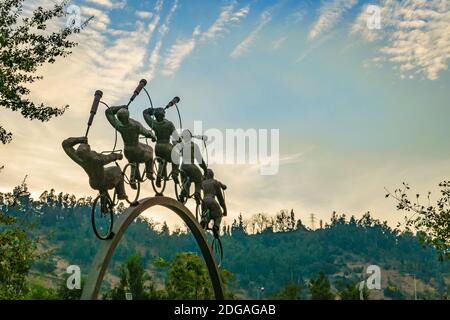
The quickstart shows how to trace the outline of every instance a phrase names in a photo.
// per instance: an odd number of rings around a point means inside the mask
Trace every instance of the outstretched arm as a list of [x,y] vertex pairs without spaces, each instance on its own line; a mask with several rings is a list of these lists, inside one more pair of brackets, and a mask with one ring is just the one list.
[[108,155],[105,155],[101,154],[101,160],[103,165],[106,165],[110,163],[118,160],[122,160],[123,159],[123,155],[118,153],[112,153]]
[[73,137],[66,139],[62,142],[62,146],[66,154],[74,161],[79,165],[83,165],[83,161],[78,156],[75,151],[74,146],[81,143],[87,143],[87,138],[85,137]]
[[114,106],[109,108],[105,111],[105,113],[106,117],[110,124],[118,131],[121,126],[121,124],[116,117],[116,113],[121,109],[125,107],[126,106]]
[[152,128],[154,127],[154,123],[156,122],[154,118],[153,119],[153,115],[154,109],[152,108],[148,108],[143,111],[143,115],[144,119],[148,125]]
[[156,141],[156,138],[152,131],[147,129],[140,123],[139,122],[140,134],[147,138],[151,138],[154,141]]

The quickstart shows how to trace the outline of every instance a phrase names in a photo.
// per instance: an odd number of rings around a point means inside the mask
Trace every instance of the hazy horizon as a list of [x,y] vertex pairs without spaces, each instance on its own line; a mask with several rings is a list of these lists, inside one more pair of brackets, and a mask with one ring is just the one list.
[[[280,170],[276,176],[260,176],[257,165],[214,165],[216,177],[229,186],[226,195],[229,210],[228,225],[241,213],[246,217],[259,212],[274,214],[282,209],[293,209],[307,226],[310,213],[327,222],[334,211],[360,217],[369,210],[375,218],[394,224],[405,215],[396,211],[394,201],[385,198],[384,186],[392,190],[407,182],[411,185],[413,194],[432,192],[432,198],[438,196],[437,183],[450,177],[450,142],[446,139],[450,134],[448,103],[450,99],[448,63],[450,56],[450,3],[446,1],[373,1],[343,0],[310,1],[202,1],[72,0],[72,4],[80,6],[83,18],[96,17],[73,39],[80,44],[70,56],[38,70],[45,78],[30,87],[32,101],[57,106],[71,105],[65,114],[46,123],[30,122],[11,110],[1,109],[1,124],[14,135],[12,143],[0,146],[0,164],[5,166],[0,175],[0,191],[7,192],[20,183],[27,173],[30,190],[35,197],[50,188],[80,196],[97,194],[90,190],[85,172],[64,154],[60,143],[67,137],[84,135],[94,92],[99,89],[104,92],[103,98],[109,105],[126,104],[141,77],[148,81],[147,87],[156,106],[164,105],[175,96],[181,96],[180,110],[185,128],[192,128],[194,121],[202,120],[204,129],[280,129]],[[111,150],[115,133],[104,117],[104,109],[99,109],[89,136],[94,151]],[[366,25],[366,7],[370,3],[381,7],[381,30],[369,30]],[[141,112],[150,104],[142,93],[130,108],[132,117],[144,123]],[[52,0],[27,0],[26,13],[38,5],[51,6]],[[176,110],[169,110],[166,116],[178,126]],[[154,194],[149,183],[141,194],[148,196]],[[61,19],[55,29],[65,25],[65,20]],[[170,218],[169,223],[182,223],[175,218]],[[151,215],[156,220],[160,210]],[[170,182],[167,189],[173,192]]]

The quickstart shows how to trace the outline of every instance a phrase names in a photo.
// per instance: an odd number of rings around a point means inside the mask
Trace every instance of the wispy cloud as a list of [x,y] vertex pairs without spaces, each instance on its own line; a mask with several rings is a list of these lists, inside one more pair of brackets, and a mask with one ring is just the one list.
[[288,36],[281,36],[281,37],[277,39],[272,42],[272,47],[274,50],[278,50],[286,41],[288,38]]
[[199,36],[200,32],[199,26],[197,26],[194,31],[190,39],[181,40],[177,40],[174,45],[170,48],[164,62],[164,66],[162,70],[162,74],[166,76],[170,76],[176,73],[180,66],[183,60],[188,56],[189,56],[194,49],[196,44],[196,38]]
[[155,11],[160,12],[162,10],[163,4],[163,0],[157,0],[157,2],[155,4]]
[[[178,0],[175,0],[172,5],[169,12],[165,18],[163,23],[158,29],[158,39],[150,55],[149,62],[149,66],[147,72],[146,72],[148,80],[151,81],[156,75],[157,68],[160,60],[160,53],[163,43],[164,38],[169,31],[170,27],[169,28],[173,15],[178,7]],[[159,15],[163,7],[163,1],[158,1],[155,6],[155,10],[157,14],[156,14],[154,22],[156,23],[155,26],[158,24],[160,17]]]
[[241,56],[246,52],[250,49],[249,48],[258,36],[261,31],[264,27],[267,24],[271,21],[272,17],[270,11],[264,11],[261,15],[258,24],[254,30],[239,44],[236,47],[232,52],[231,55],[232,58],[237,58]]
[[248,5],[236,10],[235,9],[235,2],[223,7],[222,8],[218,18],[216,20],[208,29],[202,36],[202,40],[211,40],[215,38],[222,33],[227,31],[228,25],[233,24],[237,24],[238,23],[247,16],[250,10],[250,6]]
[[94,20],[93,18],[89,23],[89,27],[92,28],[103,31],[106,31],[111,21],[107,13],[102,10],[90,7],[84,6],[80,8],[82,14],[88,17],[94,16]]
[[421,75],[430,80],[437,80],[440,72],[448,69],[448,61],[450,57],[450,2],[438,0],[422,1],[407,1],[383,0],[380,5],[381,11],[381,30],[367,28],[367,6],[364,7],[352,26],[351,35],[359,35],[364,41],[369,42],[379,41],[378,55],[376,59],[377,65],[384,60],[398,66],[400,79],[412,79],[417,75]]
[[153,14],[151,11],[136,11],[135,13],[137,17],[145,19],[150,18],[154,15]]
[[313,40],[320,36],[321,34],[326,32],[333,28],[339,22],[346,11],[350,10],[353,6],[357,4],[358,0],[330,0],[322,5],[319,10],[320,14],[318,20],[314,24],[311,29],[308,35],[308,40]]
[[127,1],[125,0],[115,0],[117,1],[109,0],[86,0],[86,2],[91,3],[104,7],[108,9],[122,9],[127,5]]
[[332,37],[335,33],[336,32],[331,32],[333,33],[328,33],[326,36],[322,37],[317,41],[314,42],[302,52],[296,60],[295,62],[298,63],[300,63],[304,61],[309,55],[320,47]]
[[[200,26],[196,26],[190,38],[186,39],[177,39],[175,43],[170,47],[164,60],[164,64],[161,73],[166,76],[173,76],[178,70],[183,62],[194,50],[199,39],[203,42],[208,40],[211,41],[227,30],[228,26],[233,24],[237,24],[248,15],[250,8],[248,5],[238,9],[235,8],[235,2],[223,7],[222,8],[218,18],[214,22],[203,34],[200,30]],[[159,57],[155,54],[151,54],[154,61],[158,61]],[[157,45],[158,55],[161,46],[157,44]]]

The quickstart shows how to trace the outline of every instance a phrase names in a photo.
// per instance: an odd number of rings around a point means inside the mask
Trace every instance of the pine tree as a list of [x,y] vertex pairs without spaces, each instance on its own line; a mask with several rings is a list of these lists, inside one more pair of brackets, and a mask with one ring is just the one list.
[[321,271],[318,277],[319,278],[311,279],[310,281],[310,285],[309,287],[312,301],[313,300],[334,300],[335,297],[331,290],[331,285],[327,276],[322,272]]

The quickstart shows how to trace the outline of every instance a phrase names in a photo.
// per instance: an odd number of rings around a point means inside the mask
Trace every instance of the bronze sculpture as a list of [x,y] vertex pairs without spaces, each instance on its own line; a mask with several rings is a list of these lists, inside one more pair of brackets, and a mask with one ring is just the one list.
[[142,126],[142,124],[135,120],[130,118],[129,112],[126,106],[115,106],[107,109],[105,112],[106,117],[112,126],[121,134],[124,144],[124,153],[132,168],[131,181],[130,185],[132,188],[136,188],[136,180],[138,168],[138,164],[143,163],[145,164],[146,175],[148,179],[153,179],[153,150],[151,146],[139,142],[139,136],[141,135],[156,142],[156,138],[153,133]]
[[[172,122],[165,118],[165,110],[181,100],[176,96],[165,108],[152,109],[153,107],[144,111],[144,118],[157,135],[146,129],[137,121],[130,118],[128,106],[110,107],[100,100],[103,94],[97,89],[92,107],[85,137],[69,138],[63,141],[62,146],[67,155],[82,167],[88,175],[90,186],[101,193],[93,201],[91,218],[94,232],[99,239],[105,240],[104,245],[108,250],[101,250],[96,259],[103,262],[100,270],[95,262],[88,283],[83,293],[83,298],[96,297],[110,257],[111,248],[114,249],[130,221],[134,220],[144,209],[156,205],[161,205],[173,210],[183,219],[193,233],[202,251],[211,276],[216,298],[223,299],[223,290],[216,259],[223,260],[223,252],[219,234],[221,220],[227,213],[224,197],[220,190],[227,187],[215,179],[212,170],[208,171],[198,146],[192,140],[192,133],[185,129],[180,140]],[[145,180],[139,173],[139,164],[144,163],[146,176],[151,179],[154,189],[153,164],[153,148],[139,142],[140,135],[158,142],[155,148],[156,156],[155,163],[164,161],[164,169],[156,168],[160,178],[160,171],[166,171],[167,161],[172,163],[172,175],[177,191],[180,157],[182,161],[181,167],[183,181],[188,187],[183,189],[185,199],[189,198],[189,187],[192,182],[196,185],[194,195],[198,209],[203,206],[207,212],[207,219],[202,220],[202,225],[205,230],[204,221],[207,225],[210,220],[214,220],[214,238],[212,244],[208,246],[205,235],[202,231],[198,222],[184,205],[184,201],[167,198],[161,196],[136,201],[139,197],[139,184]],[[123,158],[122,153],[116,153],[115,144],[112,152],[107,155],[92,151],[88,143],[87,136],[100,102],[107,107],[105,114],[109,122],[116,130],[116,143],[118,131],[124,140],[124,153],[129,162],[122,171],[118,166],[104,168],[105,165]],[[127,200],[131,206],[119,220],[117,225],[113,225],[117,200]],[[125,191],[125,182],[133,188],[133,179],[136,192],[136,200],[129,200]],[[146,81],[141,80],[128,105],[132,102],[142,89],[146,92],[152,105],[150,96],[145,89]],[[196,163],[203,169],[206,180],[202,183],[203,177]],[[205,193],[205,202],[200,198],[202,186]],[[111,197],[107,191],[115,188],[115,194]],[[131,176],[126,174],[128,166],[132,168]],[[181,126],[181,117],[177,108]],[[78,149],[73,148],[79,143]],[[174,147],[173,142],[179,143]]]
[[[63,141],[62,146],[65,152],[69,157],[83,168],[89,177],[89,183],[92,188],[101,192],[106,192],[111,189],[115,188],[119,200],[123,200],[127,199],[124,186],[124,181],[121,169],[117,166],[114,166],[105,168],[104,166],[115,161],[120,160],[123,158],[122,154],[113,153],[108,155],[104,155],[91,150],[87,137],[72,137]],[[78,148],[75,150],[74,146],[79,144]]]
[[[226,190],[227,186],[222,183],[214,178],[214,173],[212,169],[207,169],[205,180],[202,182],[202,186],[204,198],[203,199],[205,208],[201,211],[205,212],[207,209],[209,213],[201,222],[202,227],[205,228],[209,224],[210,220],[214,220],[213,233],[216,238],[219,238],[219,233],[222,216],[227,216],[227,210],[225,200],[223,195],[222,190]],[[217,197],[218,203],[216,200]]]
[[[179,163],[181,157],[181,170],[185,175],[189,179],[187,189],[189,189],[191,183],[193,182],[195,187],[194,197],[199,204],[201,198],[200,196],[202,185],[203,176],[206,176],[207,167],[204,161],[199,148],[197,144],[192,141],[192,133],[186,129],[182,133],[182,141],[177,144],[173,149],[172,154],[172,162]],[[186,189],[181,190],[180,198],[183,203],[184,198],[189,197],[186,193]],[[195,162],[203,169],[204,173],[202,176],[202,174]]]
[[[179,142],[180,139],[173,123],[165,118],[165,108],[149,108],[143,111],[143,116],[146,122],[155,133],[157,140],[155,147],[155,155],[165,160],[163,171],[163,176],[167,178],[167,162],[172,163],[172,177],[177,184],[178,182],[178,176],[179,172],[177,164],[172,162],[172,153],[173,145],[170,140],[173,142]],[[159,188],[161,184],[161,177],[158,175],[156,179],[156,184]]]

